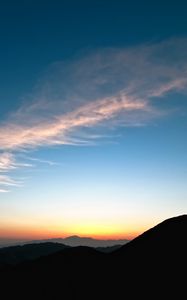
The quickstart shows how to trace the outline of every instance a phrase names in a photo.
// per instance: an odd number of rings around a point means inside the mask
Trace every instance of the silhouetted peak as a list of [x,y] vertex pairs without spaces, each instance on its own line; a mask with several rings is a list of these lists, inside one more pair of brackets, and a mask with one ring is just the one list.
[[68,237],[67,237],[63,240],[94,240],[90,237],[81,237],[77,235],[73,235]]
[[165,220],[152,228],[145,232],[136,239],[143,237],[141,236],[156,235],[165,235],[166,238],[170,237],[171,235],[172,239],[183,236],[184,230],[186,233],[187,227],[187,215],[181,215],[179,216],[173,217]]
[[169,253],[174,252],[174,248],[177,252],[179,248],[186,249],[187,241],[187,215],[182,215],[170,218],[165,220],[157,225],[146,231],[137,237],[126,245],[123,246],[115,252],[121,254],[125,253],[129,251],[134,251],[137,253],[142,253],[143,250],[146,255],[149,253],[157,253],[161,251],[164,252],[164,251]]
[[71,235],[73,236],[69,236],[64,239],[74,239],[81,238],[77,235]]
[[172,226],[177,224],[178,226],[179,224],[184,225],[187,221],[187,214],[182,214],[184,215],[181,215],[169,218],[158,224],[157,226],[166,225],[164,224],[172,225]]

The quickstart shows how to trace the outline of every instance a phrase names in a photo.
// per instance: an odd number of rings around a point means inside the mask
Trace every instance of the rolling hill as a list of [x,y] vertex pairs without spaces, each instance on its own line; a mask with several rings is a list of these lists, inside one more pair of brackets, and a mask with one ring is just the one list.
[[17,264],[25,261],[37,259],[37,258],[51,254],[59,251],[69,247],[62,244],[46,242],[47,243],[30,244],[17,246],[7,247],[0,249],[0,266],[2,266],[8,264]]
[[103,253],[89,247],[81,247],[65,248],[64,250],[30,261],[22,263],[12,267],[7,267],[1,270],[0,274],[1,290],[1,294],[5,294],[4,299],[10,299],[19,297],[19,299],[109,299],[158,299],[167,298],[184,299],[183,296],[186,290],[187,244],[187,215],[184,215],[169,219],[159,224],[153,228],[147,231],[132,241],[111,253]]

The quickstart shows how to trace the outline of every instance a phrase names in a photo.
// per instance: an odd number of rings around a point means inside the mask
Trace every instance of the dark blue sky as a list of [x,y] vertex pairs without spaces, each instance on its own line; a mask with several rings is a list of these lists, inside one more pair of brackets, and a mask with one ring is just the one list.
[[0,97],[11,101],[11,105],[15,105],[15,97],[18,98],[31,89],[36,82],[36,78],[44,71],[47,66],[55,61],[68,59],[86,49],[93,49],[99,47],[118,47],[138,44],[153,41],[158,41],[169,37],[186,35],[187,31],[187,6],[186,1],[127,1],[121,0],[115,1],[111,0],[91,1],[76,0],[58,1],[26,1],[2,1],[0,12],[0,52],[1,50],[0,63],[1,68],[0,77],[0,82],[1,86]]
[[187,148],[186,136],[187,124],[186,118],[187,110],[186,98],[187,86],[187,1],[115,1],[111,0],[79,1],[20,1],[1,1],[0,10],[0,97],[1,104],[0,117],[0,223],[0,236],[9,237],[41,237],[40,226],[45,236],[57,236],[65,234],[82,234],[102,236],[133,236],[167,217],[186,212]]

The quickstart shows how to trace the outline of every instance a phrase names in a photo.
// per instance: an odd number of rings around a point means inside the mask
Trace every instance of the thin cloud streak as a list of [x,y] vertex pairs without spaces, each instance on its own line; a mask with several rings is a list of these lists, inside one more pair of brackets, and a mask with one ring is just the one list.
[[3,149],[13,150],[18,149],[30,148],[47,145],[62,144],[68,144],[68,136],[67,138],[69,132],[81,127],[88,127],[96,125],[111,118],[115,117],[115,115],[121,112],[130,112],[139,110],[143,111],[147,111],[148,107],[146,102],[130,99],[125,95],[123,94],[118,96],[105,99],[99,100],[93,102],[82,106],[74,111],[61,116],[57,116],[51,121],[37,124],[29,127],[24,125],[14,124],[10,124],[6,126],[0,128],[0,148]]
[[0,193],[8,193],[9,191],[10,190],[0,189]]
[[22,156],[27,160],[28,160],[44,164],[50,165],[51,166],[58,165],[58,163],[53,161],[41,159],[28,156]]
[[14,156],[10,153],[5,152],[5,153],[0,154],[0,170],[1,172],[14,169],[16,168],[15,163]]
[[150,97],[161,97],[165,95],[167,93],[173,91],[180,91],[185,90],[185,89],[187,85],[187,77],[185,78],[179,78],[172,81],[166,84],[161,86],[156,90],[153,91],[150,95]]
[[21,168],[26,168],[34,166],[31,164],[21,162],[17,162],[16,159],[15,155],[9,152],[5,152],[0,154],[0,193],[5,193],[10,191],[1,187],[3,186],[12,187],[22,187],[23,185],[23,181],[13,179],[10,175],[4,175],[6,172],[6,174],[14,171]]
[[0,185],[11,186],[19,187],[22,186],[23,183],[20,181],[15,180],[6,175],[0,175]]
[[[187,38],[172,39],[158,43],[138,46],[125,49],[101,49],[82,58],[65,63],[57,62],[50,67],[44,79],[40,80],[38,89],[33,97],[25,100],[17,111],[9,114],[7,120],[0,124],[0,152],[0,173],[10,172],[21,168],[34,167],[26,161],[33,161],[50,165],[57,164],[46,160],[19,156],[24,162],[17,161],[19,154],[29,150],[58,145],[95,145],[95,141],[101,138],[102,134],[99,130],[104,128],[106,137],[106,130],[114,127],[125,126],[131,127],[144,126],[153,119],[165,115],[166,111],[161,110],[155,103],[169,93],[174,92],[182,93],[187,91]],[[7,176],[0,175],[0,186],[19,186],[23,184]],[[1,192],[5,190],[1,187]]]
[[0,154],[0,172],[6,172],[12,170],[18,169],[19,168],[28,167],[32,167],[32,165],[27,163],[17,162],[14,155],[13,154],[8,152],[5,152]]
[[[40,81],[40,87],[32,102],[25,101],[25,104],[16,112],[11,114],[8,120],[0,125],[0,149],[8,151],[23,150],[44,146],[65,144],[76,145],[86,144],[90,140],[83,140],[81,134],[81,129],[93,128],[103,125],[109,125],[108,120],[111,120],[112,124],[117,126],[122,124],[134,127],[137,124],[145,124],[147,120],[163,114],[154,107],[154,100],[164,96],[169,92],[176,91],[180,92],[187,89],[187,38],[179,39],[172,39],[158,43],[138,46],[125,49],[102,49],[97,51],[80,59],[65,63],[58,62],[52,66],[43,81]],[[15,165],[9,166],[14,169]]]

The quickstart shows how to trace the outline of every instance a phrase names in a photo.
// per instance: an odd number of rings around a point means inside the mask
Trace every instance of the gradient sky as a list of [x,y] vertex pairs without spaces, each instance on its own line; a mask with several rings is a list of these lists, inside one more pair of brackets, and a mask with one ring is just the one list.
[[187,6],[184,1],[96,1],[64,1],[18,0],[16,1],[2,1],[0,11],[0,98],[1,102],[0,117],[0,238],[11,239],[61,237],[74,234],[104,238],[115,237],[131,238],[168,217],[187,213],[187,135]]

